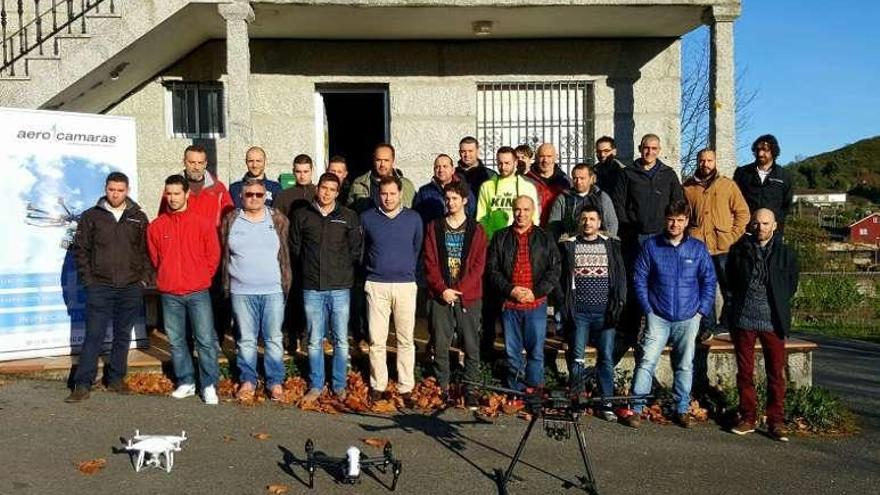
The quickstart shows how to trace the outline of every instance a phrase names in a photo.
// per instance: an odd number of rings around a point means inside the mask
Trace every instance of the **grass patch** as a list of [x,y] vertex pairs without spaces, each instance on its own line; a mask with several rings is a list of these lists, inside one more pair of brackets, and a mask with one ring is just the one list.
[[795,321],[795,326],[796,330],[809,334],[821,335],[827,337],[857,340],[875,343],[880,343],[880,321],[872,322],[831,322],[827,321],[799,322]]

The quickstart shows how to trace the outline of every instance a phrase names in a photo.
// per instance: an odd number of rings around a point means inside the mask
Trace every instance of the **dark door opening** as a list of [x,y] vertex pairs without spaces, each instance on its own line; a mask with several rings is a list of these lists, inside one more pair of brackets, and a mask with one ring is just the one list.
[[326,121],[328,159],[336,154],[346,157],[350,179],[352,179],[372,169],[372,151],[376,145],[388,140],[387,88],[357,89],[335,88],[326,90],[318,89],[323,99]]

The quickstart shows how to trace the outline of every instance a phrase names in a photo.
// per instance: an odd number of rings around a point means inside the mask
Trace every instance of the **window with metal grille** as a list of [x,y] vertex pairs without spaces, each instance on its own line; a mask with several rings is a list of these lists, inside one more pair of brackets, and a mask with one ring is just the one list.
[[552,81],[548,82],[483,82],[477,84],[477,135],[484,164],[494,166],[495,153],[498,148],[505,145],[514,147],[526,143],[534,149],[542,143],[547,142],[554,144],[558,152],[558,163],[566,173],[578,162],[592,163],[593,127],[594,112],[592,83],[584,81]]
[[165,83],[167,94],[166,105],[169,134],[174,137],[193,138],[212,138],[223,137],[225,131],[224,122],[224,100],[222,83],[216,82],[180,82],[174,81]]

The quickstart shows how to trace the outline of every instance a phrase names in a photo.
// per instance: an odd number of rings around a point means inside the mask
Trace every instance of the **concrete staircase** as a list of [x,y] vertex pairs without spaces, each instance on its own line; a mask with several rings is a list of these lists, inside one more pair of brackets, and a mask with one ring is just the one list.
[[[29,49],[15,64],[0,71],[0,106],[94,112],[104,112],[136,87],[157,74],[204,41],[223,33],[216,28],[223,25],[219,20],[203,23],[192,21],[212,10],[216,18],[216,6],[213,1],[194,2],[186,0],[96,0],[67,2],[63,0],[25,1],[39,5],[43,28],[43,36],[39,44],[35,35],[36,17],[22,20],[27,32],[24,38],[18,31],[18,11],[7,12],[6,49],[18,54],[23,43]],[[52,2],[58,7],[73,4],[82,6],[62,15],[65,24],[73,17],[72,24],[49,36],[53,29]],[[12,58],[8,52],[3,66]]]

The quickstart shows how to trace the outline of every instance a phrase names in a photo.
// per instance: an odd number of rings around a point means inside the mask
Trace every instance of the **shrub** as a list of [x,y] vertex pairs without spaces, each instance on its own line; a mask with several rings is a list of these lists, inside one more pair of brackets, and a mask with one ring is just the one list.
[[841,312],[851,310],[864,304],[868,298],[860,292],[855,278],[843,276],[832,276],[828,277],[813,277],[802,280],[798,291],[794,299],[794,309],[820,312]]

